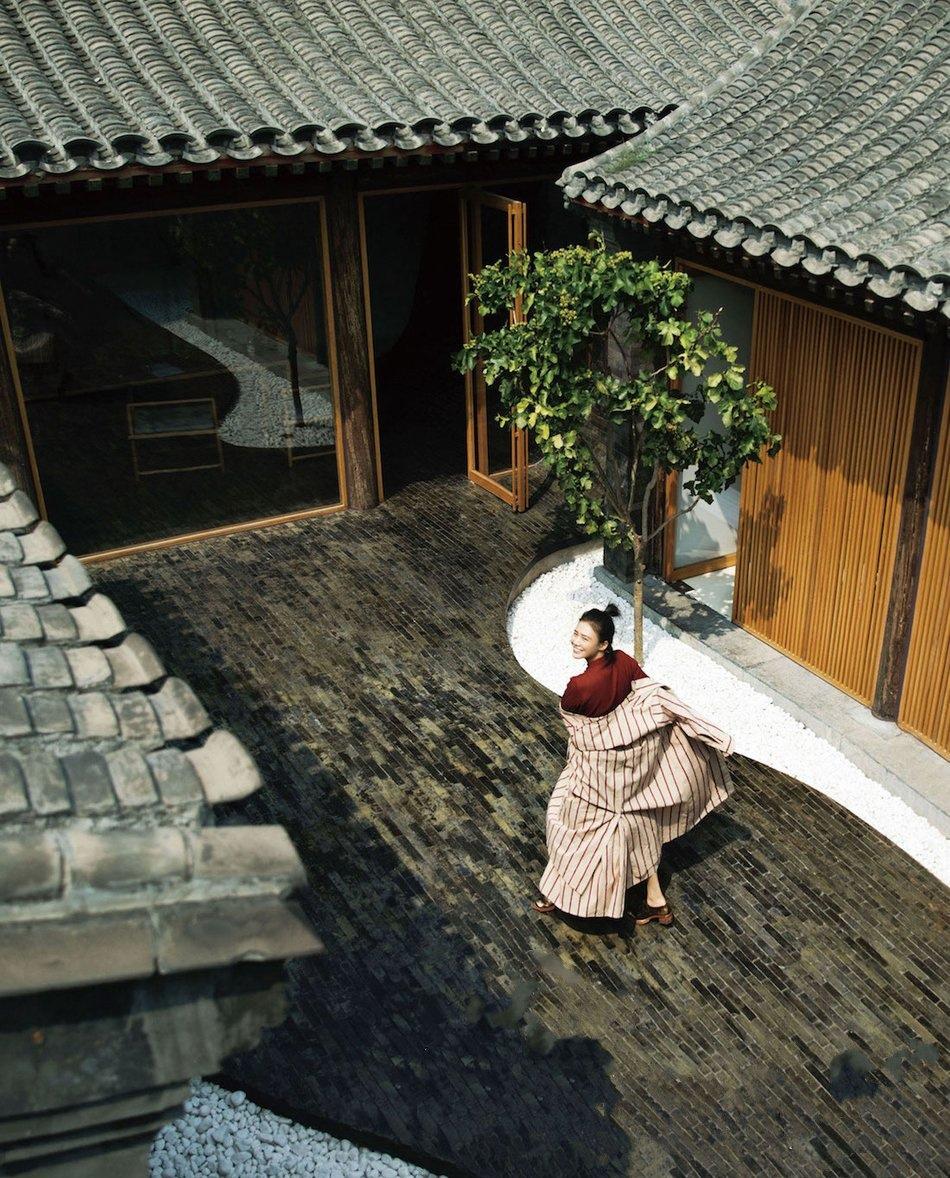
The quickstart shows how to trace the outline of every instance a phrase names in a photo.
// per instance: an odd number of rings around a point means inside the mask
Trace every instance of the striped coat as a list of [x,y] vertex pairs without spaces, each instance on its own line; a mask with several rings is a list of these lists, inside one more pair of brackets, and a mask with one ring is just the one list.
[[733,751],[732,737],[694,713],[664,685],[649,677],[634,682],[627,697],[604,717],[586,717],[558,709],[568,731],[568,760],[549,801],[546,831],[549,860],[540,882],[541,894],[564,911],[582,917],[623,915],[625,891],[657,869],[663,844],[685,833],[729,795],[733,784],[725,760]]

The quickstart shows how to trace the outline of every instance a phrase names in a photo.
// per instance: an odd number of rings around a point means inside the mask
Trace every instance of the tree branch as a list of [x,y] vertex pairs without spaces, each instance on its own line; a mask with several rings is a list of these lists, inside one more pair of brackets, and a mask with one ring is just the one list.
[[687,507],[675,513],[674,515],[667,519],[647,537],[645,544],[656,535],[682,515],[686,514],[692,510],[699,501],[699,496],[696,496]]

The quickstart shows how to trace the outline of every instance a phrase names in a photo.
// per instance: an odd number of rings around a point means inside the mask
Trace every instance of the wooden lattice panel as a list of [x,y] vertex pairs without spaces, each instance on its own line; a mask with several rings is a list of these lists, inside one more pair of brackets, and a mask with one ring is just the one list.
[[780,454],[744,468],[741,490],[735,621],[868,705],[872,701],[890,588],[920,361],[918,342],[762,289],[757,294],[750,375],[775,387],[778,403],[771,422],[784,439]]

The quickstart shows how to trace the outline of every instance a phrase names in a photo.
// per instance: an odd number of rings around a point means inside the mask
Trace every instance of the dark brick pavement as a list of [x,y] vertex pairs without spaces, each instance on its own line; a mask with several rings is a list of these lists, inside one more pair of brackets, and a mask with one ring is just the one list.
[[564,739],[552,696],[522,672],[505,641],[504,608],[510,587],[539,548],[566,531],[550,490],[521,518],[458,480],[413,486],[372,513],[336,516],[132,558],[94,569],[133,627],[150,636],[170,670],[190,680],[215,720],[232,728],[257,755],[268,784],[234,818],[286,823],[312,875],[306,905],[328,949],[323,958],[292,963],[292,1015],[229,1069],[235,1080],[317,1120],[336,1121],[439,1156],[485,1178],[572,1178],[576,1175],[934,1175],[946,1160],[946,892],[925,870],[847,812],[780,773],[735,756],[736,795],[668,852],[669,890],[680,920],[674,930],[572,927],[538,918],[527,910],[543,861],[544,806],[562,762]]

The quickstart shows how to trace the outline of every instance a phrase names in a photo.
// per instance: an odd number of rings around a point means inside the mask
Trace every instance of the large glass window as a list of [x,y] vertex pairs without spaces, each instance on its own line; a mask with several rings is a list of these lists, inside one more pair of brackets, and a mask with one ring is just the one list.
[[[676,569],[732,556],[736,553],[739,516],[740,477],[708,504],[700,501],[691,512],[676,519],[674,562]],[[737,346],[739,362],[748,367],[750,355],[754,290],[750,287],[699,271],[690,271],[694,284],[686,305],[689,318],[704,310],[719,312],[721,329],[727,341]],[[707,404],[704,416],[695,428],[700,436],[723,429],[721,419],[715,406]],[[682,473],[678,481],[678,511],[688,506],[689,497],[682,487],[696,472],[693,466]],[[698,381],[688,373],[683,379],[685,389],[690,390]]]
[[324,254],[319,203],[309,202],[9,231],[0,238],[0,278],[10,321],[14,352],[47,513],[73,551],[89,553],[335,504],[340,500],[325,291]]

